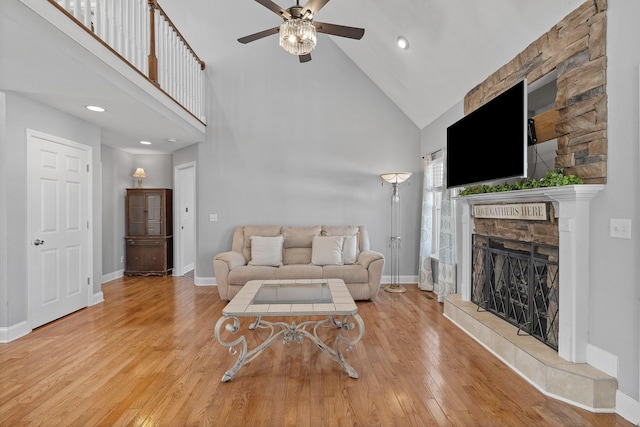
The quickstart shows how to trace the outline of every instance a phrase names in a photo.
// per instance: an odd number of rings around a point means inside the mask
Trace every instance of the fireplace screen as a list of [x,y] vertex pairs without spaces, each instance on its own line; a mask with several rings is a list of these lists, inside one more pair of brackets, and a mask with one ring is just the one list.
[[525,332],[557,350],[558,345],[558,291],[558,247],[534,243],[504,239],[474,234],[472,258],[472,300],[480,309],[484,309],[518,327],[518,333]]

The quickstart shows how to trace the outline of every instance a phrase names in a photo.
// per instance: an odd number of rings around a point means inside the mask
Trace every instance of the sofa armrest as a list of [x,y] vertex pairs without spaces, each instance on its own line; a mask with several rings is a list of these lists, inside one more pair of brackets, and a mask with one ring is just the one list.
[[244,256],[241,252],[231,251],[224,252],[214,255],[214,261],[218,260],[226,262],[229,270],[233,270],[235,268],[242,266],[247,265],[247,262]]
[[369,268],[369,264],[375,260],[384,259],[384,257],[381,253],[374,251],[368,250],[370,251],[364,251],[359,254],[358,258],[357,263],[367,269]]
[[231,251],[215,254],[213,261],[214,276],[215,276],[218,289],[221,299],[228,300],[228,275],[231,270],[246,265],[247,262],[244,256],[241,252]]

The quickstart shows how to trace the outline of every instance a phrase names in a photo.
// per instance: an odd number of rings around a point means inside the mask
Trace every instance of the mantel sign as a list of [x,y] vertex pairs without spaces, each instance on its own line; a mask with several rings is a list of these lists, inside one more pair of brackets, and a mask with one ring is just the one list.
[[473,205],[473,213],[474,217],[479,218],[508,219],[533,220],[547,220],[547,211],[545,203],[525,203],[521,204],[507,204],[485,205]]

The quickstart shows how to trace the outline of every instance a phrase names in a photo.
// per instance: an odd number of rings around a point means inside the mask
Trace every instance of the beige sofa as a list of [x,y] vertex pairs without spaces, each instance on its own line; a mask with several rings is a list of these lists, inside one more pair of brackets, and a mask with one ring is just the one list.
[[385,259],[381,253],[370,250],[368,233],[365,226],[276,226],[238,226],[234,232],[231,251],[216,254],[213,260],[214,272],[220,296],[224,300],[231,300],[247,281],[263,279],[315,279],[330,278],[343,279],[354,300],[371,300],[378,294]]

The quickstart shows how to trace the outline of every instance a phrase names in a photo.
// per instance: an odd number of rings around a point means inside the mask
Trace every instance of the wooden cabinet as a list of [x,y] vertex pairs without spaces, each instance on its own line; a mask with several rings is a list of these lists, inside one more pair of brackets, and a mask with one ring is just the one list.
[[173,268],[173,246],[172,189],[135,188],[127,190],[125,206],[126,238],[126,258],[125,275],[129,276],[136,275],[168,275]]

